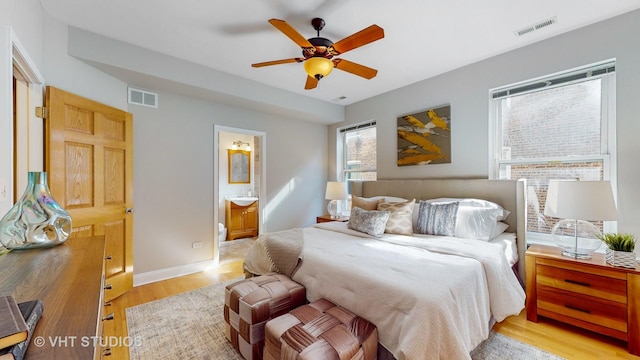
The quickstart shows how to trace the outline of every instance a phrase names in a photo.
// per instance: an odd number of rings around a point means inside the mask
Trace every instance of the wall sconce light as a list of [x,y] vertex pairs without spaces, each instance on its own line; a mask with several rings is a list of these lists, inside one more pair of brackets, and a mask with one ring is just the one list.
[[232,145],[231,149],[234,150],[238,150],[240,147],[245,146],[244,150],[247,151],[251,151],[251,148],[249,143],[248,142],[244,142],[237,140],[232,143]]

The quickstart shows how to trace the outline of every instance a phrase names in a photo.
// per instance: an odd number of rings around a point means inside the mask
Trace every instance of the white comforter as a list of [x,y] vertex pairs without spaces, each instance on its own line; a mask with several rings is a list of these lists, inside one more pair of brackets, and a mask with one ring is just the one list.
[[[330,222],[303,229],[304,242],[301,265],[292,278],[306,287],[308,300],[327,298],[377,325],[380,343],[398,359],[470,359],[469,352],[488,337],[491,315],[499,322],[508,316],[518,314],[524,307],[525,294],[499,247],[483,241],[441,237],[430,239],[385,234],[382,238],[375,238],[347,229],[346,223]],[[246,269],[257,274],[271,270],[259,254],[261,245],[257,242],[245,261]]]

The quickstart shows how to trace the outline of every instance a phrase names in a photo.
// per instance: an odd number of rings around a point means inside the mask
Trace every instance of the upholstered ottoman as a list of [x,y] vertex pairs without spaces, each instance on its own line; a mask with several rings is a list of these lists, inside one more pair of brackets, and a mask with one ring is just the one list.
[[264,343],[264,325],[270,319],[286,313],[294,308],[306,303],[306,292],[304,287],[282,274],[270,273],[264,275],[242,280],[226,286],[225,295],[224,317],[226,324],[226,336],[233,346],[246,360],[262,359]]
[[264,360],[299,359],[311,359],[315,360],[326,359],[356,359],[371,360],[376,359],[378,340],[377,328],[368,321],[325,299],[321,299],[292,310],[288,313],[268,321],[265,327],[265,339]]

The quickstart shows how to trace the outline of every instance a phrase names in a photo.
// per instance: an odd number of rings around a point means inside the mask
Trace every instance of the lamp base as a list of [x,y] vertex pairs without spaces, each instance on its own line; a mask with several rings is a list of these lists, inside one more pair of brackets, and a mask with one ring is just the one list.
[[602,241],[598,238],[602,235],[600,231],[594,224],[583,220],[564,219],[555,224],[552,230],[553,239],[557,246],[563,250],[561,255],[577,259],[590,259],[592,253],[596,251],[602,245]]
[[328,203],[327,208],[327,210],[333,220],[339,218],[338,207],[338,201],[336,200],[332,200]]

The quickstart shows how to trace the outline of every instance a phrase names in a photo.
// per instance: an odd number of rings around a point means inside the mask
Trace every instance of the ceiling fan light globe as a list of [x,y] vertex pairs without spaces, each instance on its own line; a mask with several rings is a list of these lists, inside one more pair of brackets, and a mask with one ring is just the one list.
[[313,57],[306,60],[304,64],[304,68],[308,75],[315,78],[319,80],[320,79],[330,74],[333,69],[334,65],[332,61],[328,59],[321,57]]

